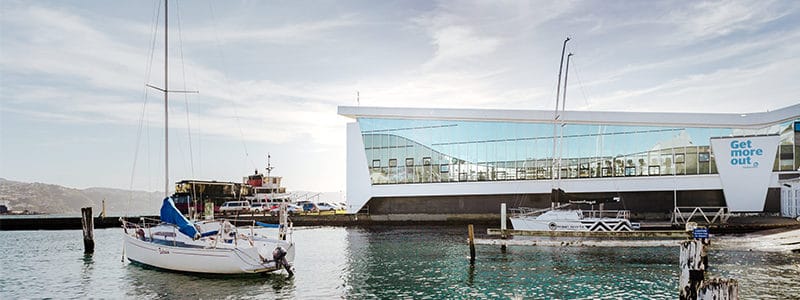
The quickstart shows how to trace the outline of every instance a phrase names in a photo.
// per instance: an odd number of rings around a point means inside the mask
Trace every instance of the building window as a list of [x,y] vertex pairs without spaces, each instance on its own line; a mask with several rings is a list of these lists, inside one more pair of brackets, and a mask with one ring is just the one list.
[[448,173],[449,171],[449,165],[447,164],[443,164],[441,165],[440,166],[440,173]]
[[397,159],[389,159],[389,162],[388,163],[389,167],[396,167],[397,165]]
[[709,162],[710,158],[710,156],[708,152],[700,152],[702,153],[698,153],[698,161],[701,162]]
[[380,160],[378,159],[376,159],[372,161],[372,167],[375,168],[379,168],[380,166]]
[[625,167],[625,176],[635,176],[636,174],[636,172],[635,167]]
[[649,175],[660,175],[660,166],[650,166],[649,169]]
[[423,165],[426,166],[430,166],[431,164],[431,157],[423,157]]
[[406,159],[405,163],[406,167],[413,167],[414,165],[414,159],[412,158],[406,158]]

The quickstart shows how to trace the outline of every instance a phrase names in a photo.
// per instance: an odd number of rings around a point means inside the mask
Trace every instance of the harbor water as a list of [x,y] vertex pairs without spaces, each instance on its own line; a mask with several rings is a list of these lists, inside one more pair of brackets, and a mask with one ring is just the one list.
[[[81,230],[47,231],[0,231],[0,299],[39,298],[124,298],[147,299],[172,298],[237,299],[327,299],[338,298],[361,299],[451,299],[497,298],[550,299],[607,298],[677,299],[679,248],[610,248],[509,246],[504,254],[498,246],[478,246],[476,264],[470,265],[465,226],[430,226],[382,227],[364,228],[322,227],[295,229],[293,238],[296,243],[295,277],[291,278],[284,272],[265,275],[226,277],[174,273],[150,269],[122,261],[122,236],[119,228],[95,230],[95,254],[84,256]],[[800,297],[800,254],[712,249],[709,255],[710,269],[706,275],[737,278],[742,299],[787,299]]]

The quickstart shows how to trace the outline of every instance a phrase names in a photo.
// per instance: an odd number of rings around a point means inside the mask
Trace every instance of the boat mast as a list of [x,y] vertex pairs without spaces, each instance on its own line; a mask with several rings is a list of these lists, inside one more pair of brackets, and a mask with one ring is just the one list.
[[164,191],[165,195],[165,198],[169,196],[169,163],[168,146],[169,142],[168,133],[168,0],[164,0],[165,8],[165,23],[164,62],[164,71],[165,69],[164,78],[164,97],[165,133],[165,187]]
[[168,132],[168,106],[169,108],[168,99],[168,92],[179,93],[199,93],[196,90],[192,91],[179,90],[169,91],[168,88],[168,0],[164,0],[164,4],[165,12],[164,17],[165,21],[164,55],[164,89],[147,83],[146,86],[160,91],[164,93],[164,115],[165,145],[164,149],[165,161],[165,188],[164,190],[165,198],[169,196],[169,155],[168,147],[169,143]]
[[[559,141],[558,170],[559,168],[558,177],[558,186],[560,189],[561,177],[561,171],[563,152],[563,133],[566,122],[562,118],[559,130],[560,132],[559,137]],[[562,99],[561,104],[561,116],[565,115],[565,106],[567,91],[567,86],[569,66],[571,56],[573,56],[573,53],[569,53],[567,56],[565,72],[564,77],[564,82]],[[559,206],[560,204],[560,200],[557,195],[556,199]]]
[[268,164],[266,168],[266,169],[268,173],[267,180],[269,185],[270,191],[270,202],[274,202],[274,188],[275,188],[272,184],[271,171],[274,167],[271,166],[271,156],[268,152]]
[[553,129],[553,145],[551,169],[552,188],[551,189],[551,209],[554,209],[559,196],[557,191],[559,187],[556,178],[560,171],[556,169],[556,165],[557,161],[556,154],[557,143],[556,143],[559,114],[558,115],[561,83],[562,74],[566,44],[571,39],[568,36],[563,42],[560,65],[559,69],[557,90],[556,103],[554,112]]

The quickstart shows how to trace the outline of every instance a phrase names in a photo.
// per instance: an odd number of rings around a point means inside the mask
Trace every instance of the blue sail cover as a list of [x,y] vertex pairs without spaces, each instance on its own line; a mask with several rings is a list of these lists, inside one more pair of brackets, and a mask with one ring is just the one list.
[[199,233],[192,223],[177,209],[171,197],[168,197],[163,200],[162,206],[160,210],[160,218],[162,222],[173,224],[178,226],[180,232],[194,239],[199,238]]

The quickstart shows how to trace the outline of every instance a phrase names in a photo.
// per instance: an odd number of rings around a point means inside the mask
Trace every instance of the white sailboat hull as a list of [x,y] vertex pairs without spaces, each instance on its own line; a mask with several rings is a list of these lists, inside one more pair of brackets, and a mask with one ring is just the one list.
[[529,215],[514,216],[510,217],[512,225],[515,230],[544,231],[631,231],[635,228],[627,218],[612,218],[584,217],[582,211],[578,210],[552,210],[537,216]]
[[623,219],[586,219],[577,221],[573,220],[537,220],[532,217],[510,217],[513,228],[517,230],[546,231],[631,231],[632,227],[630,221]]
[[[124,237],[124,251],[130,261],[167,270],[186,272],[217,274],[236,274],[259,273],[275,271],[280,269],[272,259],[272,251],[279,246],[283,247],[287,252],[286,258],[291,263],[294,259],[294,245],[285,241],[277,241],[273,243],[259,241],[260,246],[248,247],[229,247],[208,248],[193,246],[188,247],[182,246],[173,246],[141,240],[126,233]],[[261,257],[266,258],[266,262],[262,261]]]

